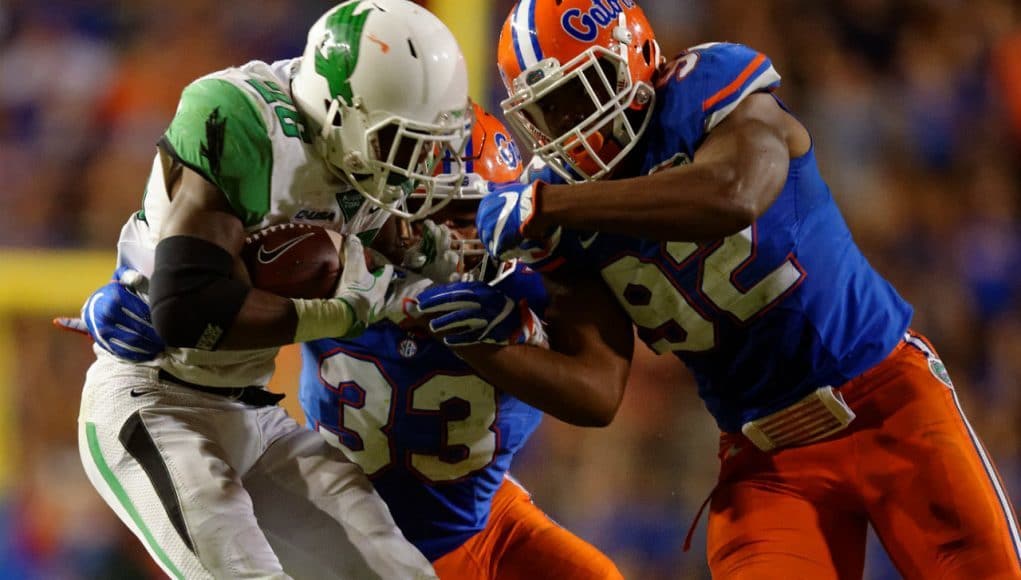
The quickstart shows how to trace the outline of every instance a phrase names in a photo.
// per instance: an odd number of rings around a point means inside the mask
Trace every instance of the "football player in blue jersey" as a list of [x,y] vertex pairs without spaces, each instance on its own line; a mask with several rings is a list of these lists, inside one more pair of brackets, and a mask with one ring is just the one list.
[[[509,96],[502,104],[509,122],[546,166],[527,183],[500,185],[480,206],[477,221],[480,237],[494,257],[520,256],[538,269],[568,280],[578,272],[597,273],[636,326],[640,337],[657,352],[676,354],[694,373],[701,397],[721,428],[721,474],[711,499],[707,552],[716,578],[854,578],[862,575],[867,527],[872,524],[897,567],[906,577],[1011,578],[1021,577],[1021,540],[1016,517],[990,459],[962,412],[947,371],[928,341],[909,328],[913,310],[861,255],[819,171],[809,132],[772,93],[781,81],[768,56],[739,44],[715,43],[696,46],[663,63],[650,25],[634,0],[519,0],[504,23],[498,50],[499,65]],[[556,389],[556,381],[542,376],[563,371],[505,353],[503,365],[483,372],[535,379],[518,382],[522,391]],[[580,398],[562,390],[557,393],[568,405]]]
[[[571,345],[573,358],[583,360],[591,371],[567,381],[575,388],[612,393],[602,408],[618,406],[629,366],[624,355],[609,350],[595,335],[629,328],[622,312],[596,325],[557,324],[559,318],[580,316],[571,303],[593,304],[587,286],[579,292],[547,293],[540,275],[518,262],[472,266],[486,257],[474,234],[475,208],[487,182],[514,179],[521,171],[521,156],[503,124],[476,105],[474,124],[464,165],[468,175],[462,191],[464,199],[451,202],[420,228],[423,235],[403,255],[385,234],[373,244],[391,260],[404,262],[437,281],[464,280],[455,286],[421,292],[422,303],[433,305],[433,312],[402,308],[401,296],[415,295],[433,282],[406,270],[396,282],[390,319],[378,322],[353,339],[318,339],[303,344],[300,401],[309,425],[364,469],[406,538],[428,558],[441,578],[475,580],[490,578],[526,579],[549,577],[578,580],[623,578],[611,560],[591,545],[555,523],[533,504],[528,493],[508,475],[512,458],[538,426],[542,412],[497,388],[505,385],[499,378],[487,383],[456,354],[486,346],[515,345],[545,353],[546,334],[537,316],[550,308],[550,336],[555,343]],[[90,331],[98,345],[121,357],[150,360],[163,350],[162,341],[151,328],[141,328],[136,321],[148,318],[148,305],[125,286],[134,276],[123,283],[114,282],[104,288],[116,301],[99,313],[85,312],[86,327],[80,321],[63,323]],[[568,421],[591,425],[593,412],[608,416],[612,411],[584,409],[563,415],[552,411]],[[474,305],[468,316],[444,313],[448,304]],[[436,338],[424,326],[425,315],[440,335],[453,331],[446,339]]]
[[[434,318],[433,328],[461,330],[445,344],[412,319],[399,316],[371,326],[358,338],[315,340],[302,345],[301,403],[310,428],[315,429],[364,468],[404,535],[431,560],[439,576],[445,579],[527,578],[622,578],[607,556],[549,519],[531,500],[527,492],[507,474],[513,457],[540,423],[541,412],[479,377],[456,353],[473,342],[494,345],[518,344],[535,351],[546,339],[534,312],[543,314],[550,299],[539,274],[515,262],[487,268],[472,266],[486,254],[478,243],[471,245],[478,198],[470,198],[474,183],[462,189],[463,200],[454,200],[431,217],[441,225],[426,224],[430,242],[413,247],[405,263],[427,264],[421,270],[441,282],[469,269],[473,274],[453,288],[421,293],[422,299],[434,303],[457,302],[474,306],[469,315],[455,319]],[[504,125],[476,105],[476,115],[465,168],[470,180],[481,179],[496,181],[516,178],[521,169],[520,156]],[[590,341],[591,330],[553,321],[550,330],[554,341]],[[453,237],[458,248],[454,260],[444,260],[446,242]],[[578,300],[576,294],[552,298],[556,302]],[[627,367],[615,381],[605,381],[622,386]],[[416,283],[412,272],[399,284]],[[427,256],[414,251],[424,245]]]

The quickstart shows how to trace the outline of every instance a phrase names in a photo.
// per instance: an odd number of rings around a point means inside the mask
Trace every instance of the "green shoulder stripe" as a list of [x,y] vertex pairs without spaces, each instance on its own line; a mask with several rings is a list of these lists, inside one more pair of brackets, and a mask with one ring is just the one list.
[[272,143],[265,123],[252,98],[239,87],[225,80],[213,78],[203,78],[185,88],[175,116],[161,142],[168,153],[215,185],[226,195],[231,206],[246,226],[257,224],[269,210],[273,159]]

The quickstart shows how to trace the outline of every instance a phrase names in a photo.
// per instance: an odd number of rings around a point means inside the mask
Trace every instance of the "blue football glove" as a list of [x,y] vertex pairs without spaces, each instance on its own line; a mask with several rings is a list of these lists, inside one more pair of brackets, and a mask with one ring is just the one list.
[[480,282],[458,282],[431,287],[417,297],[419,313],[426,316],[439,315],[429,321],[429,328],[449,346],[462,346],[481,343],[501,345],[526,344],[545,347],[548,343],[541,321],[529,308],[525,300],[516,302],[488,284]]
[[489,284],[513,300],[519,302],[524,300],[533,312],[542,317],[549,303],[550,298],[545,286],[542,275],[517,260],[500,263],[497,273]]
[[481,200],[476,216],[476,223],[479,237],[491,255],[502,260],[518,258],[525,263],[531,265],[541,261],[550,256],[559,241],[561,228],[556,228],[541,240],[526,239],[521,231],[534,216],[536,197],[536,186],[541,182],[532,182],[525,185],[514,181],[493,186],[493,191]]
[[149,306],[138,294],[147,284],[146,278],[136,271],[122,267],[117,269],[111,282],[96,290],[83,305],[80,319],[58,319],[55,323],[69,330],[86,331],[102,349],[119,358],[133,362],[152,361],[164,351],[165,345],[152,325]]

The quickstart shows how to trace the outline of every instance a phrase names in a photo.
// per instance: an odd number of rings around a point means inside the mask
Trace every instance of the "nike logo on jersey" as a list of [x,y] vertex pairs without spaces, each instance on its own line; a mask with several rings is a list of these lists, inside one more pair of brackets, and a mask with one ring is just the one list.
[[598,232],[592,234],[589,238],[583,239],[579,239],[579,243],[583,249],[587,250],[595,241],[599,234]]
[[290,249],[304,240],[314,235],[314,231],[292,239],[271,250],[267,249],[264,245],[261,245],[257,254],[257,261],[263,264],[270,264],[276,260]]
[[134,398],[153,393],[155,391],[152,389],[146,389],[132,388],[130,391],[130,396]]

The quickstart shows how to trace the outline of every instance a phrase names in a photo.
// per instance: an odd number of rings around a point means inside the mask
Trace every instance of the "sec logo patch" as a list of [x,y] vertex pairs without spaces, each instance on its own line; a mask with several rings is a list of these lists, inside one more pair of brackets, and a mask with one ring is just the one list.
[[416,342],[412,337],[407,337],[399,342],[398,347],[398,353],[403,358],[412,358],[418,353],[418,347]]

